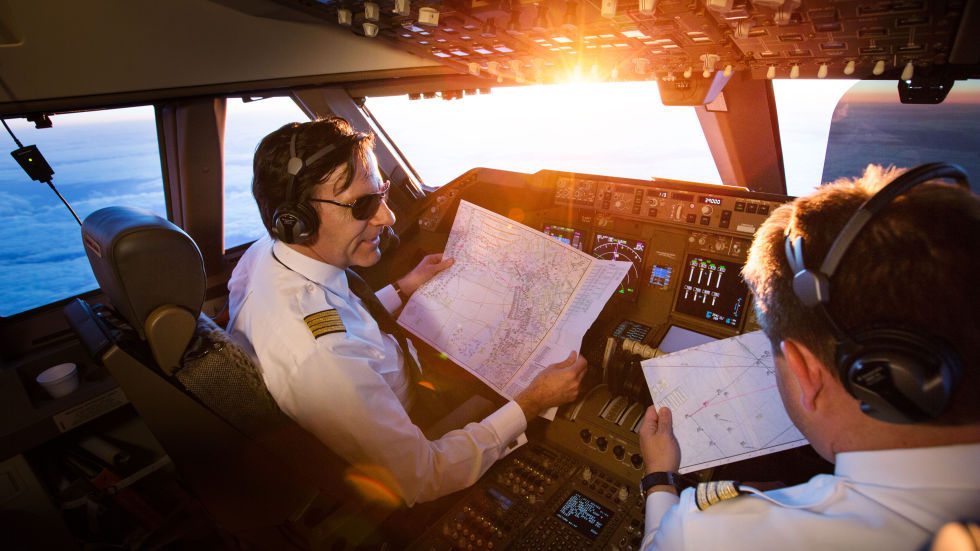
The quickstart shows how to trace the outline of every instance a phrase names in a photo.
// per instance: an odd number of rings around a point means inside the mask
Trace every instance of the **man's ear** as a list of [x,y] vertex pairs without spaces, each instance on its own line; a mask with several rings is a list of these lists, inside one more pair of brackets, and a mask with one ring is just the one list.
[[795,378],[801,393],[800,399],[802,407],[808,411],[815,411],[817,397],[824,387],[826,381],[825,376],[829,374],[821,362],[802,343],[789,339],[781,342],[780,347],[790,371]]

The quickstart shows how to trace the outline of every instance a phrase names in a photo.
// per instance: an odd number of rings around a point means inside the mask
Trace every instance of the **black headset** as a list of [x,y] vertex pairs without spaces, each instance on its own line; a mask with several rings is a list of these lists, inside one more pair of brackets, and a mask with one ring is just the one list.
[[295,200],[293,196],[293,186],[296,176],[303,168],[312,164],[336,148],[336,144],[330,144],[320,149],[304,160],[296,156],[295,145],[297,132],[293,132],[290,143],[290,156],[286,168],[289,177],[283,202],[275,210],[273,219],[278,239],[288,244],[299,244],[304,242],[317,232],[319,224],[319,217],[314,209],[308,202]]
[[837,342],[835,358],[841,380],[849,393],[861,402],[861,411],[876,419],[893,423],[909,424],[938,417],[945,409],[952,393],[962,374],[962,363],[956,351],[941,338],[900,326],[876,325],[846,332],[836,323],[826,306],[830,299],[830,280],[853,241],[873,218],[896,198],[918,184],[937,178],[953,179],[962,186],[968,187],[967,175],[958,165],[947,163],[928,163],[911,169],[894,179],[861,205],[840,232],[817,270],[810,270],[804,263],[802,236],[791,240],[788,229],[784,242],[787,259],[794,274],[793,292],[806,307],[817,310],[826,319]]

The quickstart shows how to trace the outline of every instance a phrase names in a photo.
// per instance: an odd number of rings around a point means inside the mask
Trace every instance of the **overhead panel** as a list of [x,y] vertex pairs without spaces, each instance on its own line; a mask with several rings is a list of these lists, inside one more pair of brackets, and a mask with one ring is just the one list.
[[421,2],[406,0],[275,0],[316,15],[369,40],[381,40],[467,73],[500,83],[549,83],[580,79],[603,80],[646,80],[655,78],[685,86],[705,86],[694,81],[715,79],[719,71],[726,77],[736,71],[749,71],[753,78],[907,78],[912,71],[946,65],[965,7],[965,0],[946,2],[918,0],[881,1],[719,0],[692,1],[682,0],[450,0]]

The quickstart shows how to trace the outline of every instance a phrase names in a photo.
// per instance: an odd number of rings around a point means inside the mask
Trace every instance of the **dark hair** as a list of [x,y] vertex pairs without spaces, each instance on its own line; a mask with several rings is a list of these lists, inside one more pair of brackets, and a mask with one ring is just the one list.
[[[301,203],[308,199],[316,186],[325,182],[339,170],[342,178],[334,193],[341,193],[351,185],[359,164],[365,167],[367,154],[373,148],[373,135],[355,131],[347,121],[341,118],[331,118],[302,123],[289,123],[266,136],[258,145],[254,154],[252,190],[263,223],[270,235],[275,236],[274,213],[286,201]],[[289,175],[286,170],[290,155],[290,142],[295,133],[296,138],[295,147],[296,156],[305,160],[327,145],[336,144],[337,148],[300,170],[293,183],[292,197],[286,198]]]
[[[967,404],[980,389],[976,343],[980,341],[976,318],[980,297],[980,288],[974,280],[980,268],[976,245],[980,236],[980,199],[962,187],[940,183],[927,183],[916,186],[892,202],[869,223],[851,245],[832,278],[828,310],[845,332],[878,324],[896,325],[933,334],[946,340],[961,356],[965,373],[946,418],[977,420],[978,408]],[[757,232],[742,274],[755,295],[755,308],[760,324],[778,351],[778,343],[788,338],[802,343],[836,374],[835,339],[824,318],[801,303],[792,290],[793,277],[784,252],[784,235],[803,236],[806,266],[818,266],[845,224],[864,201],[905,170],[869,165],[861,179],[843,179],[821,186],[814,193],[777,208]]]

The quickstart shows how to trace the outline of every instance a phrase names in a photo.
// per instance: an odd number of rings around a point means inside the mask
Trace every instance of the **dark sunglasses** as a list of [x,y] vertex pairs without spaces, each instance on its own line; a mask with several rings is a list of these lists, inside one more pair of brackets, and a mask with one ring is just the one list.
[[352,203],[343,203],[331,200],[314,198],[310,198],[309,201],[326,203],[351,209],[353,217],[358,220],[367,220],[373,217],[380,207],[381,203],[385,200],[390,187],[390,181],[386,180],[378,192],[362,196],[358,198]]

